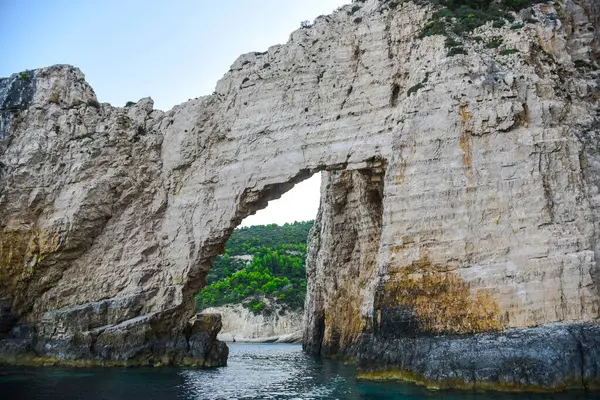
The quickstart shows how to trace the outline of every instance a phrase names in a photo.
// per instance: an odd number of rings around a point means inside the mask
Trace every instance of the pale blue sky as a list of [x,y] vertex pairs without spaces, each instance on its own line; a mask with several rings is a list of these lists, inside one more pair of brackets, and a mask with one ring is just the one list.
[[[240,54],[252,51],[263,51],[272,45],[286,42],[291,32],[299,27],[301,20],[314,20],[318,15],[327,14],[351,0],[162,0],[0,0],[0,78],[19,71],[63,63],[75,65],[85,73],[86,79],[96,91],[99,101],[122,107],[126,102],[150,96],[154,99],[156,108],[165,110],[188,99],[211,93],[216,83]],[[278,202],[271,202],[270,207],[254,217],[251,223],[280,223],[313,218],[318,207],[318,177],[298,189],[298,185]]]
[[76,65],[85,73],[86,79],[94,88],[100,101],[122,106],[128,101],[134,101],[149,95],[155,100],[155,107],[164,110],[191,98],[212,93],[216,83],[240,54],[253,51],[263,51],[272,45],[286,42],[291,32],[299,27],[301,20],[312,20],[320,14],[326,14],[349,0],[85,0],[0,0],[0,77],[19,71],[61,63]]

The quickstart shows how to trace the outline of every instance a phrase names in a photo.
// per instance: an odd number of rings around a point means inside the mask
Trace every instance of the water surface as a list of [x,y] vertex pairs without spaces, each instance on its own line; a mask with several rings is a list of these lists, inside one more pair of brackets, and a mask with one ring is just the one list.
[[231,344],[228,367],[211,370],[182,369],[174,368],[141,369],[109,368],[78,369],[49,367],[41,368],[20,368],[0,367],[0,400],[55,399],[142,399],[147,400],[170,399],[200,399],[204,400],[231,399],[251,400],[256,399],[317,399],[440,400],[585,400],[600,399],[598,395],[574,393],[556,395],[506,394],[487,392],[472,393],[448,391],[430,391],[414,385],[401,383],[381,383],[356,380],[354,367],[338,361],[317,359],[302,353],[300,345],[244,344]]

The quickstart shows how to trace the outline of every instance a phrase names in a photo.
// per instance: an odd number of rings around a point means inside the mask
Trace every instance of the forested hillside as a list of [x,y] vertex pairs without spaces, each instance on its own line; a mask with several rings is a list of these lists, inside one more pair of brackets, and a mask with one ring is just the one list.
[[262,225],[240,228],[235,230],[227,242],[225,253],[230,255],[251,254],[253,248],[263,247],[270,248],[276,248],[285,245],[300,244],[305,245],[307,240],[308,232],[312,226],[314,221],[309,221],[305,222],[297,222],[280,226],[276,224]]
[[275,224],[255,226],[236,229],[227,242],[224,254],[217,257],[213,262],[213,267],[207,276],[207,286],[197,294],[196,299],[199,310],[209,307],[240,303],[256,313],[265,312],[266,301],[293,309],[302,309],[306,292],[306,276],[305,265],[307,236],[314,221],[289,223],[281,226]]

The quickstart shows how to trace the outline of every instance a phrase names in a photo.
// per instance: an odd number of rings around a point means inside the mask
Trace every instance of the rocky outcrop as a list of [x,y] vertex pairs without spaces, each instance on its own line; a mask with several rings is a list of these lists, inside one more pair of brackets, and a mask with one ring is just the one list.
[[[598,389],[600,380],[598,353],[598,304],[597,227],[581,221],[596,220],[597,156],[592,143],[598,132],[598,94],[597,11],[592,5],[567,2],[561,16],[551,5],[535,6],[523,15],[542,23],[519,33],[489,30],[475,33],[486,41],[500,34],[521,52],[526,42],[529,57],[517,63],[493,57],[482,63],[499,70],[480,80],[480,91],[472,91],[478,68],[466,68],[461,93],[438,103],[436,97],[452,91],[450,80],[429,84],[431,73],[426,72],[423,84],[411,87],[430,101],[426,109],[413,108],[409,126],[393,143],[392,156],[385,160],[383,185],[376,191],[381,162],[364,169],[324,175],[320,210],[311,236],[307,265],[309,279],[304,349],[314,353],[355,358],[363,378],[406,380],[437,388],[528,390]],[[526,68],[539,78],[530,90],[522,86]],[[431,111],[435,102],[441,111],[454,100],[457,114]],[[578,80],[586,95],[573,96],[571,89]],[[580,122],[566,123],[578,108],[582,113]],[[557,68],[550,76],[541,71],[550,64]],[[509,102],[490,106],[488,102],[499,97]],[[483,57],[477,44],[467,50]],[[512,88],[498,92],[497,83]],[[536,37],[539,43],[528,42],[528,34]],[[578,71],[567,72],[572,62]],[[547,124],[556,116],[557,124]]]
[[[24,349],[39,357],[135,363],[177,363],[199,357],[221,365],[226,348],[212,340],[214,329],[190,321],[195,315],[194,293],[202,286],[211,263],[238,222],[316,171],[325,171],[320,216],[311,240],[305,338],[306,348],[313,352],[354,357],[367,371],[394,369],[435,381],[452,381],[395,353],[413,348],[420,359],[445,347],[476,343],[527,358],[524,347],[510,344],[516,328],[525,339],[534,325],[562,342],[563,332],[584,333],[563,346],[565,359],[593,362],[572,352],[594,342],[599,312],[600,197],[599,152],[598,10],[595,1],[565,1],[560,13],[550,2],[530,9],[523,29],[483,27],[463,44],[464,54],[450,56],[443,36],[417,37],[433,11],[425,2],[369,0],[356,2],[293,33],[288,44],[238,58],[210,96],[194,99],[166,112],[154,110],[150,98],[119,108],[99,103],[80,71],[70,66],[56,66],[14,75],[0,81],[0,297],[10,302],[10,331],[0,353],[15,354]],[[488,364],[448,364],[458,380]],[[568,374],[555,374],[553,379],[523,378],[535,386],[558,387]],[[191,332],[208,332],[206,346],[195,353]],[[369,354],[385,354],[386,345],[396,355],[380,366]],[[591,388],[599,376],[583,372],[574,379]],[[493,385],[498,374],[477,377],[477,382]],[[517,368],[513,379],[520,382],[525,373]],[[543,325],[564,324],[557,331]]]
[[260,313],[254,313],[241,304],[227,305],[208,308],[202,312],[221,315],[222,321],[222,328],[218,336],[219,340],[230,342],[295,343],[300,343],[302,338],[302,311],[287,309],[271,302],[267,299],[263,299],[267,307]]
[[374,379],[400,379],[414,382],[433,388],[496,389],[508,391],[561,391],[571,389],[599,390],[600,328],[597,324],[550,324],[542,327],[513,329],[498,333],[483,333],[465,336],[449,336],[445,335],[412,337],[389,331],[385,332],[375,330],[375,334],[364,337],[358,355],[360,377]]
[[[161,144],[163,139],[157,128],[165,113],[153,110],[151,99],[144,99],[122,110],[100,103],[78,69],[68,66],[56,66],[17,74],[1,82],[0,95],[2,126],[11,128],[0,151],[0,210],[0,293],[8,303],[2,315],[10,315],[14,329],[6,335],[0,358],[13,359],[14,338],[27,350],[24,361],[40,357],[51,362],[67,362],[118,363],[127,365],[177,363],[205,365],[225,365],[227,352],[226,346],[215,341],[220,321],[215,317],[208,323],[189,322],[195,313],[182,313],[181,293],[176,290],[178,277],[161,270],[158,227],[165,208],[166,194],[161,177]],[[28,334],[23,338],[21,332],[24,325]]]
[[307,276],[308,280],[305,319],[304,348],[311,353],[330,355],[344,354],[352,357],[364,329],[366,320],[361,312],[362,305],[368,302],[373,293],[371,286],[376,277],[376,264],[382,228],[383,198],[383,178],[385,167],[382,161],[372,161],[365,164],[365,168],[354,171],[342,171],[322,174],[321,206],[314,225],[309,235],[307,262]]

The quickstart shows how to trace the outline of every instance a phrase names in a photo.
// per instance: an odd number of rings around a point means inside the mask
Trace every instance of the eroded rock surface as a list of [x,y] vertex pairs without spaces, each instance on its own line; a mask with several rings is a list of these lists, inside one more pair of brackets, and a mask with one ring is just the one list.
[[[595,343],[599,310],[600,204],[598,9],[596,1],[566,1],[559,12],[551,3],[529,9],[524,29],[482,27],[464,46],[467,54],[450,57],[442,36],[417,38],[433,9],[413,2],[367,0],[317,18],[313,26],[293,33],[288,44],[241,56],[219,82],[213,95],[194,99],[165,112],[154,110],[150,98],[120,108],[100,103],[78,69],[59,65],[0,79],[0,295],[11,307],[2,305],[3,355],[17,358],[22,353],[67,360],[99,360],[131,363],[179,363],[222,364],[226,348],[214,340],[214,324],[196,322],[193,295],[202,285],[212,260],[238,222],[316,171],[328,171],[322,190],[322,206],[310,249],[305,344],[311,352],[356,357],[366,370],[393,368],[438,382],[447,378],[404,362],[398,351],[412,345],[430,355],[447,345],[460,350],[459,340],[478,341],[483,333],[490,348],[501,349],[512,329],[560,323],[571,333],[581,322],[591,327],[578,343]],[[371,357],[388,345],[397,349],[384,365]],[[554,381],[529,379],[532,386],[560,387],[561,374]],[[484,44],[500,34],[504,40],[501,48],[489,48]],[[576,359],[575,346],[564,345],[565,357]],[[471,363],[457,375],[472,373],[479,365]],[[596,371],[584,380],[588,386],[599,379]],[[494,384],[497,375],[484,375],[480,381]],[[420,348],[416,341],[429,339],[430,346]],[[524,373],[516,371],[512,380],[520,381]],[[512,346],[516,358],[523,347]],[[388,340],[380,332],[395,332]]]
[[264,311],[256,314],[241,304],[229,304],[218,307],[207,308],[203,312],[222,315],[222,329],[218,336],[219,339],[228,342],[280,343],[300,343],[302,339],[302,324],[303,316],[301,310],[292,310],[279,306],[265,298],[263,300],[267,305]]
[[404,379],[435,388],[487,389],[535,391],[543,390],[560,391],[572,389],[598,390],[600,328],[597,324],[550,324],[542,327],[509,329],[501,333],[485,333],[461,336],[421,336],[417,338],[401,335],[386,335],[381,332],[364,337],[358,356],[361,377],[377,379]]

